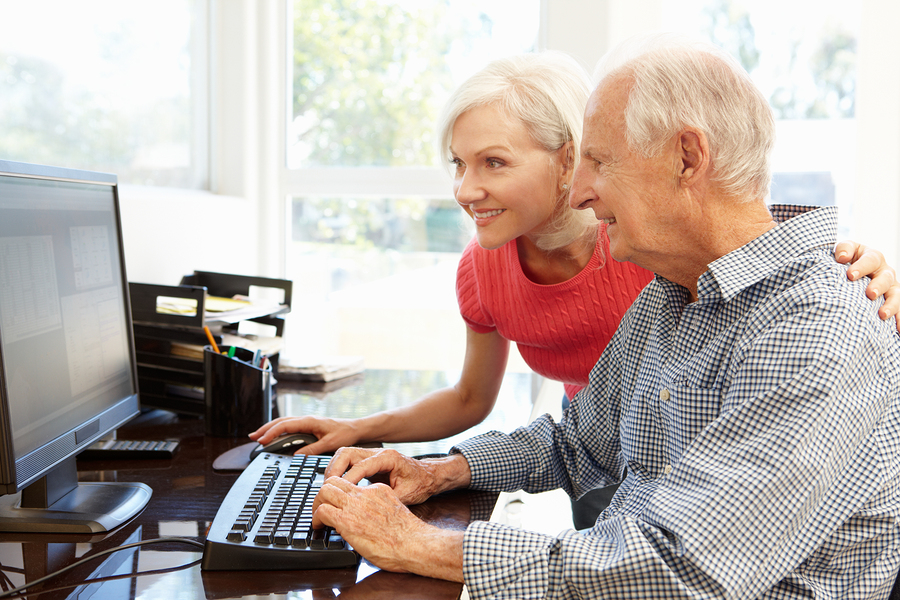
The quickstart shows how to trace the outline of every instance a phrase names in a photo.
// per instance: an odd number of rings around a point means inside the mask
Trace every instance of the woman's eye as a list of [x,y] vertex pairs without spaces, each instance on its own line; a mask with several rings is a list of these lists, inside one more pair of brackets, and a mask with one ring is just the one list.
[[492,168],[498,168],[502,166],[503,164],[500,160],[494,159],[488,159],[490,160],[486,161],[488,166]]

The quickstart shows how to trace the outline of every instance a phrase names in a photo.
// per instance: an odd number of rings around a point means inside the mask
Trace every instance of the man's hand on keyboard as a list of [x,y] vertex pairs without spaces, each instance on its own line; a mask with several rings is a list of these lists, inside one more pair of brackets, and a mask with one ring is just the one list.
[[376,483],[362,488],[342,477],[332,476],[326,480],[315,500],[313,518],[313,527],[331,526],[357,551],[373,564],[383,569],[396,572],[410,572],[427,576],[462,582],[462,531],[440,529],[425,523],[410,512],[388,485]]
[[364,479],[374,482],[386,483],[401,502],[406,505],[422,503],[435,493],[467,486],[469,481],[468,465],[462,455],[455,455],[444,458],[417,460],[390,449],[341,448],[335,455],[325,472],[325,477],[341,477],[355,484]]

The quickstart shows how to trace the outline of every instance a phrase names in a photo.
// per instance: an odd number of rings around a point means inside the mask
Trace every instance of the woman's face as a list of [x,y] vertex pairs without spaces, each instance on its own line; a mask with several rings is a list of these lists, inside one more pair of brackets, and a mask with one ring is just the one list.
[[451,156],[454,167],[454,194],[456,200],[475,222],[477,243],[487,249],[497,248],[518,237],[541,234],[550,223],[562,195],[560,187],[564,170],[560,155],[565,158],[566,147],[558,151],[549,152],[537,145],[521,122],[511,118],[495,106],[483,106],[469,110],[457,118],[452,130]]

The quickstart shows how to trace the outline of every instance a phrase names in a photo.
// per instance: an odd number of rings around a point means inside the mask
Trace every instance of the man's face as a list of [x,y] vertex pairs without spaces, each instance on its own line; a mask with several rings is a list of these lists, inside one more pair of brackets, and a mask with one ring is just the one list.
[[633,262],[648,269],[657,271],[672,254],[672,243],[682,216],[676,190],[677,167],[673,144],[668,145],[658,157],[646,159],[629,150],[625,138],[624,111],[631,82],[629,77],[619,77],[603,82],[591,96],[585,113],[581,160],[575,172],[569,205],[577,209],[592,208],[597,218],[607,222],[611,256],[617,260]]

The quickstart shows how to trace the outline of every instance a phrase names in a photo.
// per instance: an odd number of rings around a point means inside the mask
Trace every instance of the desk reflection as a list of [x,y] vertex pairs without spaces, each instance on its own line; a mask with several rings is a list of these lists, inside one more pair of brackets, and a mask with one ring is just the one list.
[[[205,437],[203,420],[154,409],[140,416],[118,431],[121,439],[178,439],[182,445],[172,460],[104,461],[79,461],[79,478],[84,481],[143,481],[154,490],[150,501],[141,515],[110,533],[98,535],[0,534],[0,588],[7,589],[32,581],[82,558],[135,541],[175,536],[202,542],[215,513],[239,473],[212,469],[215,459],[227,451],[247,443],[246,439]],[[319,599],[331,598],[458,599],[462,585],[413,575],[384,572],[362,559],[357,568],[303,571],[203,572],[199,566],[201,552],[192,546],[174,541],[117,552],[90,562],[37,587],[28,597],[49,600],[75,598],[165,600],[176,598],[236,598],[255,597]],[[497,495],[483,492],[457,491],[434,497],[422,505],[410,507],[417,516],[439,527],[462,530],[473,520],[489,520]],[[431,389],[443,386],[454,374],[424,375],[418,383],[412,372],[377,372],[341,389],[356,398],[364,398],[371,410],[388,403],[383,394],[399,394],[408,403]],[[307,403],[335,403],[328,410],[342,412],[348,410],[345,396],[325,392],[308,395],[302,390],[283,391],[278,402],[292,410]],[[396,445],[407,454],[446,451],[452,444],[448,441],[422,446]],[[513,388],[529,402],[523,378]],[[354,410],[361,410],[359,400],[348,405]],[[507,417],[502,413],[494,418],[495,425]],[[137,571],[150,573],[133,577]]]
[[[427,393],[453,385],[458,381],[460,372],[450,371],[370,370],[351,378],[325,383],[302,383],[290,381],[279,382],[277,393],[277,413],[282,416],[298,416],[307,415],[337,418],[356,418],[410,404]],[[411,456],[447,452],[452,445],[476,435],[493,430],[508,431],[527,423],[532,407],[532,377],[530,373],[507,373],[504,378],[493,410],[483,422],[460,434],[438,441],[384,445]]]

